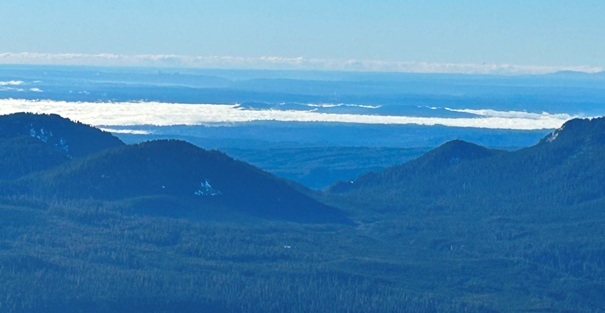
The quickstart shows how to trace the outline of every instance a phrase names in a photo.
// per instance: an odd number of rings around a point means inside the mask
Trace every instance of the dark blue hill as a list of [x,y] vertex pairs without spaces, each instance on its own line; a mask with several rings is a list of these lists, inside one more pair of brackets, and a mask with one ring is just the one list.
[[348,199],[349,203],[374,203],[377,210],[396,211],[426,208],[453,208],[461,210],[476,209],[488,211],[495,209],[501,210],[512,209],[516,210],[543,209],[573,205],[596,200],[605,196],[605,118],[571,120],[534,146],[512,152],[495,151],[460,141],[449,142],[417,159],[381,172],[364,175],[353,181],[338,183],[327,190],[328,194]]
[[49,169],[68,161],[70,158],[64,153],[50,146],[46,143],[36,138],[29,136],[16,136],[18,137],[0,138],[0,180],[17,178],[33,172]]
[[13,114],[0,116],[0,179],[14,179],[38,171],[49,169],[73,158],[83,157],[111,147],[115,147],[124,145],[121,141],[109,133],[100,130],[83,124],[74,122],[56,115],[49,115],[24,113]]
[[60,152],[69,157],[83,157],[100,151],[109,148],[124,145],[119,139],[109,133],[93,127],[67,119],[55,114],[48,115],[44,114],[20,113],[0,116],[0,139],[24,136],[30,136],[39,140],[55,150]]
[[304,222],[346,222],[344,214],[321,203],[308,196],[303,188],[296,186],[248,164],[233,159],[218,151],[208,151],[183,141],[171,140],[159,140],[109,149],[88,157],[67,163],[48,171],[21,179],[17,184],[19,192],[45,199],[90,199],[116,201],[140,198],[155,198],[163,203],[165,210],[180,210],[184,207],[196,208],[202,211],[206,208],[214,210],[218,208],[227,212],[237,212],[260,217],[282,219]]

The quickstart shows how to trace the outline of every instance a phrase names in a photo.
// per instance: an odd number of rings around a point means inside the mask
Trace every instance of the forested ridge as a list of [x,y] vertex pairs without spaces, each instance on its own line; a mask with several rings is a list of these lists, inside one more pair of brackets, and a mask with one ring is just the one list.
[[449,142],[410,162],[380,172],[364,175],[353,181],[337,183],[328,189],[329,194],[346,198],[355,198],[374,203],[370,209],[376,211],[403,211],[417,203],[459,210],[476,210],[483,206],[486,211],[502,211],[506,209],[524,211],[531,211],[553,207],[571,206],[601,199],[605,194],[605,158],[605,117],[591,120],[571,120],[534,146],[514,151],[491,150],[469,143],[457,140]]
[[[19,137],[7,140],[4,164],[7,168],[18,162],[24,169],[15,173],[7,172],[5,181],[0,183],[0,195],[27,197],[43,200],[62,201],[78,199],[91,199],[122,202],[126,207],[128,203],[135,203],[138,208],[143,203],[158,202],[165,207],[157,212],[172,215],[176,213],[206,214],[219,211],[303,222],[332,222],[349,223],[345,213],[327,206],[308,195],[309,191],[301,186],[288,182],[243,162],[233,159],[221,152],[205,150],[183,141],[175,140],[159,140],[126,145],[110,134],[52,115],[46,116],[46,125],[29,126],[35,129],[45,129],[44,133],[55,140],[37,138],[38,134],[20,126],[43,122],[45,116],[16,114],[12,115],[18,122],[16,128],[5,127],[5,137],[15,132]],[[70,127],[87,137],[59,136],[60,130]],[[80,144],[88,146],[87,153],[78,157],[70,156],[69,151],[82,151]],[[100,147],[91,146],[98,138]],[[69,149],[57,146],[56,142],[60,142]],[[191,212],[185,212],[181,206],[189,208]],[[107,142],[118,143],[107,146]],[[52,161],[56,154],[57,161]]]
[[[217,151],[208,151],[181,141],[167,140],[127,146],[94,130],[81,131],[108,139],[109,147],[89,147],[80,155],[65,153],[60,138],[77,138],[61,132],[58,141],[44,140],[25,126],[10,134],[0,119],[1,168],[0,231],[0,312],[493,312],[603,312],[605,288],[605,163],[605,119],[572,120],[536,145],[516,151],[492,150],[462,141],[452,141],[408,163],[333,186],[320,194],[283,180]],[[57,116],[16,115],[21,122],[29,116],[40,123],[33,127],[57,134],[52,124],[78,125]],[[78,141],[69,139],[74,149]]]

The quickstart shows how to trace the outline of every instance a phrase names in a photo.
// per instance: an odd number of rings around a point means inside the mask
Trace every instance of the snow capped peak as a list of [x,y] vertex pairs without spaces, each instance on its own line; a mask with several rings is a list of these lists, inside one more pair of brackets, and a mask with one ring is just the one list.
[[546,139],[546,141],[550,143],[551,142],[555,141],[562,130],[564,129],[565,125],[562,126],[562,127],[556,130],[549,135]]
[[200,186],[199,189],[194,192],[195,195],[200,196],[215,196],[223,194],[218,190],[213,187],[212,187],[210,183],[209,184],[208,179],[204,179],[204,180],[200,182]]

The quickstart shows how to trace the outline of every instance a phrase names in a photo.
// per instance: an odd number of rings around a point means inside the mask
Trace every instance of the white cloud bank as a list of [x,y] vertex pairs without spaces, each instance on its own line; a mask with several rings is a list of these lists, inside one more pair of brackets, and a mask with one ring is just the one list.
[[289,69],[322,70],[365,71],[423,73],[453,73],[476,74],[542,74],[560,71],[576,71],[590,73],[601,72],[605,70],[601,67],[589,66],[542,66],[478,63],[444,63],[392,61],[341,59],[327,59],[296,57],[279,57],[273,56],[251,57],[221,56],[152,55],[90,54],[68,53],[40,53],[22,52],[20,53],[0,53],[0,64],[32,64],[73,65],[114,66],[188,67],[193,68],[227,68],[250,69]]
[[23,83],[25,82],[16,80],[13,80],[9,81],[0,81],[0,86],[19,86],[25,84]]
[[0,114],[7,114],[19,112],[53,113],[91,125],[112,127],[121,126],[148,125],[166,126],[175,125],[205,125],[259,121],[304,122],[326,122],[367,124],[420,125],[440,125],[452,127],[467,127],[497,129],[532,130],[541,129],[555,129],[561,127],[563,123],[575,116],[565,114],[533,113],[514,111],[508,112],[489,110],[450,110],[468,113],[475,116],[462,118],[426,117],[323,113],[312,111],[280,110],[246,110],[238,105],[218,104],[191,104],[148,102],[74,102],[42,100],[0,99]]
[[125,134],[144,135],[148,135],[153,133],[151,131],[134,129],[127,129],[113,128],[109,128],[101,127],[100,129],[104,131],[113,133],[118,134]]

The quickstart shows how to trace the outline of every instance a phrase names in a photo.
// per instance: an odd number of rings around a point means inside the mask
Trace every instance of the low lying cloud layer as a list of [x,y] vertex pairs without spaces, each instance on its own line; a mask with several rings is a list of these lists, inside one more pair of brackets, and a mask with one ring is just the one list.
[[46,100],[0,99],[0,114],[7,114],[19,112],[54,113],[81,122],[97,126],[113,127],[143,125],[169,126],[174,125],[205,125],[260,121],[303,122],[325,122],[371,124],[416,125],[440,125],[452,127],[467,127],[497,129],[529,130],[558,128],[566,121],[574,117],[567,114],[533,113],[513,111],[509,112],[490,110],[451,110],[472,114],[474,117],[456,118],[353,114],[322,113],[313,111],[283,110],[247,110],[238,105],[220,104],[191,104],[148,102],[73,102]]
[[153,133],[150,131],[145,130],[129,129],[115,128],[111,128],[101,127],[100,129],[104,131],[113,133],[118,134],[124,134],[143,135],[148,135]]
[[19,86],[21,85],[25,83],[22,81],[16,80],[12,80],[10,81],[0,81],[0,86]]
[[0,53],[0,64],[36,64],[69,65],[116,66],[188,67],[195,68],[228,68],[251,69],[283,69],[365,71],[421,73],[453,73],[476,74],[542,74],[560,71],[576,71],[590,73],[605,71],[602,67],[586,66],[546,66],[476,63],[444,63],[422,62],[367,60],[345,59],[327,59],[296,57],[263,56],[259,57],[211,56],[161,55],[128,55],[114,54],[42,53],[22,52],[20,53]]

